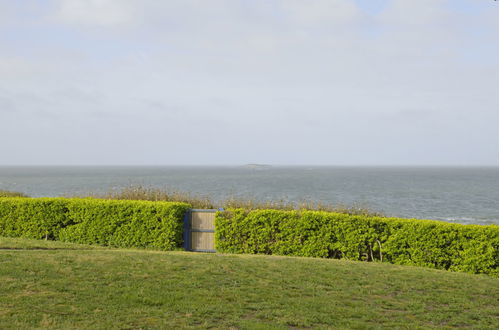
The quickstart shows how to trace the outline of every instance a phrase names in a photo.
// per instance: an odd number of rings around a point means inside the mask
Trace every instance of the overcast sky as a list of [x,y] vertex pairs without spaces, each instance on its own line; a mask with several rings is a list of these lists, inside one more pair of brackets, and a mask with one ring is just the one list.
[[242,164],[247,163],[339,165],[499,165],[499,3],[490,0],[317,0],[40,0],[0,0],[0,165],[109,165]]

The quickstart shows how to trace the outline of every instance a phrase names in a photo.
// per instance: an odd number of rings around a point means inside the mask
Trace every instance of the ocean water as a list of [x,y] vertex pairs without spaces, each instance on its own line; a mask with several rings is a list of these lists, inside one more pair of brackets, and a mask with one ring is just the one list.
[[253,168],[241,166],[235,167],[0,167],[0,189],[24,192],[33,197],[51,196],[79,195],[91,192],[106,192],[126,186],[137,184],[185,191],[197,194],[208,195],[215,199],[223,199],[228,196],[252,197],[263,200],[282,199],[289,201],[313,200],[327,203],[347,205],[361,205],[390,216],[433,219],[468,224],[499,224],[499,167],[339,167],[285,167]]

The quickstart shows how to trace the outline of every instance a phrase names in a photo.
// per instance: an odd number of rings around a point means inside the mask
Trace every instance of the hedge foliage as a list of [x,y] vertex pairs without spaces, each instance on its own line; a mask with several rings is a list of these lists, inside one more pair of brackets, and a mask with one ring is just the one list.
[[493,225],[487,226],[454,224],[439,221],[359,216],[317,211],[252,210],[232,209],[216,213],[216,248],[218,252],[287,255],[388,262],[396,264],[422,266],[438,269],[488,274],[499,277],[499,226]]
[[150,247],[168,250],[182,247],[183,218],[190,205],[185,203],[163,202],[133,201],[121,201],[90,199],[42,198],[32,199],[28,198],[0,198],[0,236],[58,240],[69,242],[119,247]]

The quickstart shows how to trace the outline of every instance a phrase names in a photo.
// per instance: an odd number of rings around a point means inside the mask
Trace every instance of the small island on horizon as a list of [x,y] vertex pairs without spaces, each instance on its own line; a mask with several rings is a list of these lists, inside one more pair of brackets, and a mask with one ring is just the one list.
[[263,164],[251,163],[250,164],[246,164],[241,167],[258,170],[264,169],[268,169],[272,167],[272,165],[267,164]]

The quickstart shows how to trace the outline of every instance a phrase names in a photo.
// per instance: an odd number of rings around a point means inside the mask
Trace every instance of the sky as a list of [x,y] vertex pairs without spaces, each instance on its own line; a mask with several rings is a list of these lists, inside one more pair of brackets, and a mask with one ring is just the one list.
[[283,165],[499,165],[499,2],[490,0],[66,0],[0,0],[0,165],[234,165],[252,163]]

